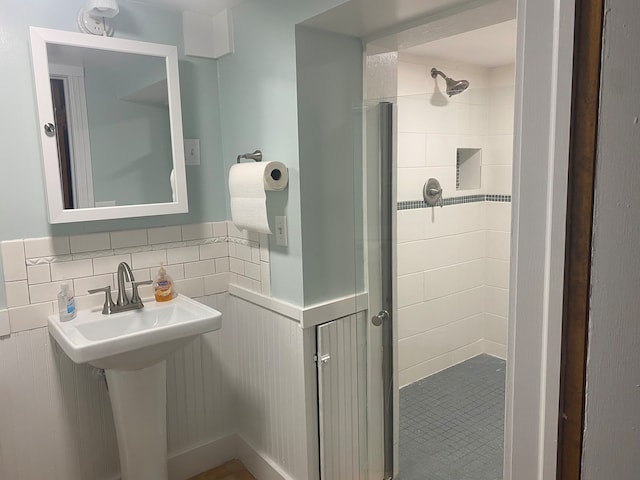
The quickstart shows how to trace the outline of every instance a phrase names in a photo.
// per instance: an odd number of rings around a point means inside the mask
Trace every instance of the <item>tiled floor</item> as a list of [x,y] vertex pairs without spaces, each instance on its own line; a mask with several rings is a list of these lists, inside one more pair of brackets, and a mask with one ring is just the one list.
[[399,460],[400,480],[502,480],[505,371],[505,361],[486,355],[480,355],[405,387],[400,392],[400,429]]
[[193,477],[188,480],[257,480],[249,472],[239,460],[232,460],[214,469],[200,474]]

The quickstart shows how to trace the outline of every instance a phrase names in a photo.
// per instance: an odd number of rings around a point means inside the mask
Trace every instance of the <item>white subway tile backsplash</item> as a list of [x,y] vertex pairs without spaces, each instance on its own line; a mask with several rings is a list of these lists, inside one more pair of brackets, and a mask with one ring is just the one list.
[[204,277],[204,295],[211,295],[224,292],[228,290],[228,286],[230,278],[229,273],[217,273],[219,274],[209,275]]
[[231,258],[229,259],[230,265],[230,270],[233,274],[234,273],[241,275],[244,275],[244,263],[242,260],[235,258]]
[[259,249],[260,247],[260,258],[261,262],[270,262],[269,241],[269,235],[265,234],[260,234]]
[[[184,279],[185,277],[184,264],[177,264],[173,265],[165,265],[164,267],[167,274],[169,274],[174,281],[177,280]],[[158,273],[159,268],[150,268],[151,274],[151,279],[155,279]]]
[[261,286],[263,295],[271,296],[271,292],[270,271],[269,264],[265,262],[261,262]]
[[118,265],[122,262],[131,263],[131,254],[120,254],[118,255],[113,255],[95,258],[93,260],[93,275],[111,274],[117,272]]
[[[133,269],[132,272],[134,275],[135,281],[141,281],[152,280],[155,276],[158,270],[154,270],[153,276],[152,276],[150,268],[145,268],[143,269]],[[114,278],[117,283],[117,277],[118,276],[114,277]]]
[[209,259],[214,258],[222,258],[230,256],[230,247],[231,245],[225,242],[220,242],[218,243],[207,244],[199,246],[199,255],[201,260]]
[[249,278],[242,275],[238,275],[235,279],[235,284],[241,287],[249,290],[253,290],[253,280]]
[[240,244],[236,245],[235,257],[248,262],[251,262],[252,257],[251,253],[251,249],[252,248],[247,245],[243,245]]
[[[8,320],[13,332],[45,326],[48,314],[53,313],[61,281],[67,280],[75,291],[78,308],[101,308],[104,295],[89,295],[88,290],[110,285],[115,292],[117,266],[122,262],[130,263],[137,281],[154,279],[161,262],[174,280],[176,291],[191,297],[199,297],[224,292],[231,281],[243,287],[268,295],[270,290],[269,253],[267,236],[249,232],[240,232],[232,228],[233,240],[229,239],[228,223],[224,221],[202,224],[77,235],[65,237],[40,238],[2,242],[2,248],[8,309]],[[152,286],[140,286],[140,295],[146,300],[153,298]],[[230,252],[238,258],[230,258]],[[44,312],[44,316],[34,317]]]
[[190,240],[201,239],[212,237],[213,233],[213,227],[211,223],[202,223],[196,224],[182,225],[182,239],[186,241]]
[[67,262],[53,263],[51,265],[51,273],[52,281],[68,280],[79,277],[91,276],[94,274],[93,267],[93,263],[91,259],[87,259],[83,260],[75,260]]
[[30,303],[29,290],[28,285],[26,280],[20,280],[16,281],[10,281],[5,283],[7,305],[9,308],[27,305]]
[[200,260],[200,247],[196,246],[187,247],[175,248],[167,249],[167,264],[173,264],[190,262],[194,262]]
[[132,259],[132,263],[131,267],[135,269],[144,268],[159,267],[160,263],[167,264],[167,259],[166,250],[156,250],[158,251],[153,251],[134,253],[131,255]]
[[224,257],[222,258],[216,258],[215,261],[215,269],[216,273],[230,272],[230,264],[229,259],[228,257]]
[[65,255],[71,254],[69,236],[57,236],[55,237],[49,237],[26,239],[24,240],[25,254],[26,258],[45,257]]
[[260,259],[260,251],[259,247],[251,247],[251,262],[259,265],[261,260]]
[[9,316],[8,310],[4,309],[0,311],[0,337],[9,335],[11,333],[11,329],[10,325]]
[[148,243],[147,229],[139,229],[137,230],[128,230],[111,232],[111,248],[115,249],[118,248],[122,248],[145,245],[149,244]]
[[25,257],[24,244],[23,240],[14,240],[10,241],[3,241],[0,245],[2,257],[2,265],[5,281],[10,281],[25,280],[27,276]]
[[204,276],[211,275],[215,273],[215,265],[214,260],[210,259],[201,261],[185,263],[184,266],[185,274],[185,278],[201,277]]
[[[113,279],[113,275],[109,274],[89,277],[78,278],[73,281],[74,292],[76,296],[89,295],[88,290],[92,289],[101,288],[107,286],[111,286],[113,292],[115,292],[115,284]],[[145,279],[134,275],[137,281],[141,281]]]
[[203,277],[198,277],[196,278],[191,278],[180,280],[174,280],[174,285],[177,292],[193,298],[196,297],[200,297],[205,295],[204,290],[204,281]]
[[182,241],[182,230],[181,226],[177,225],[178,226],[171,226],[152,228],[147,229],[148,240],[149,244],[153,245],[158,244],[180,242]]
[[46,283],[51,281],[50,264],[42,264],[40,265],[33,265],[27,266],[27,276],[28,282],[31,286],[33,284]]
[[[43,283],[45,284],[29,285],[29,291],[30,299],[31,303],[40,303],[50,301],[57,301],[57,295],[60,291],[60,283]],[[73,288],[73,282],[69,282],[70,288]]]
[[245,262],[244,266],[245,276],[246,276],[254,280],[259,281],[261,278],[261,268],[259,264],[252,263],[248,262]]
[[111,249],[111,244],[110,235],[107,231],[106,233],[101,233],[74,235],[69,237],[71,254],[78,253],[98,251]]

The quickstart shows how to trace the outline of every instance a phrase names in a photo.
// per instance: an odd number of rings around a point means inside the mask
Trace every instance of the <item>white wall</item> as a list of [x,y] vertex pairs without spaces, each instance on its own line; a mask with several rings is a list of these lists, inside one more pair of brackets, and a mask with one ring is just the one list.
[[640,134],[638,119],[640,115],[640,98],[633,90],[633,81],[640,73],[637,46],[640,41],[640,9],[635,1],[609,0],[606,5],[598,143],[595,200],[586,396],[586,415],[582,475],[583,480],[595,480],[603,478],[628,479],[637,478],[640,467],[638,448],[640,444],[640,302],[638,292],[640,281],[640,260],[637,249],[640,230],[640,191],[637,186],[640,173],[637,151]]
[[[511,208],[508,202],[486,201],[448,205],[444,207],[399,209],[397,217],[398,252],[399,357],[400,385],[405,385],[483,352],[505,358],[508,302],[508,270]],[[514,89],[514,66],[510,65],[491,69],[439,59],[401,55],[398,64],[398,202],[422,200],[422,185],[431,176],[440,180],[445,198],[473,195],[511,195]],[[482,149],[481,188],[472,190],[456,190],[456,151],[457,147]],[[453,78],[470,80],[470,88],[461,94],[450,98],[433,96],[436,85],[428,72],[434,66]],[[437,89],[444,94],[444,81],[438,76]]]

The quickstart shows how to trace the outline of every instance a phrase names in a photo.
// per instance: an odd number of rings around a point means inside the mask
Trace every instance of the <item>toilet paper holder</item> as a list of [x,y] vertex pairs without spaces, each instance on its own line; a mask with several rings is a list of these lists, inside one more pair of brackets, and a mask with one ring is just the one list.
[[249,153],[241,154],[237,156],[237,163],[240,163],[241,158],[242,159],[246,159],[253,160],[257,162],[261,162],[262,160],[262,155],[263,157],[261,150],[256,150],[252,153]]

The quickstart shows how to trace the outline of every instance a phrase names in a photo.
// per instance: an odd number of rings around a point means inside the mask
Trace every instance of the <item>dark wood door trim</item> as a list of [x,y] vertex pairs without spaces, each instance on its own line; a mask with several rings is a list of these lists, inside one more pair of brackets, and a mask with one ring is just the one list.
[[583,434],[590,278],[590,268],[595,166],[596,158],[604,0],[576,0],[571,128],[568,187],[567,234],[565,257],[565,276],[563,318],[560,410],[557,478],[563,480],[579,480],[581,472],[582,442]]

